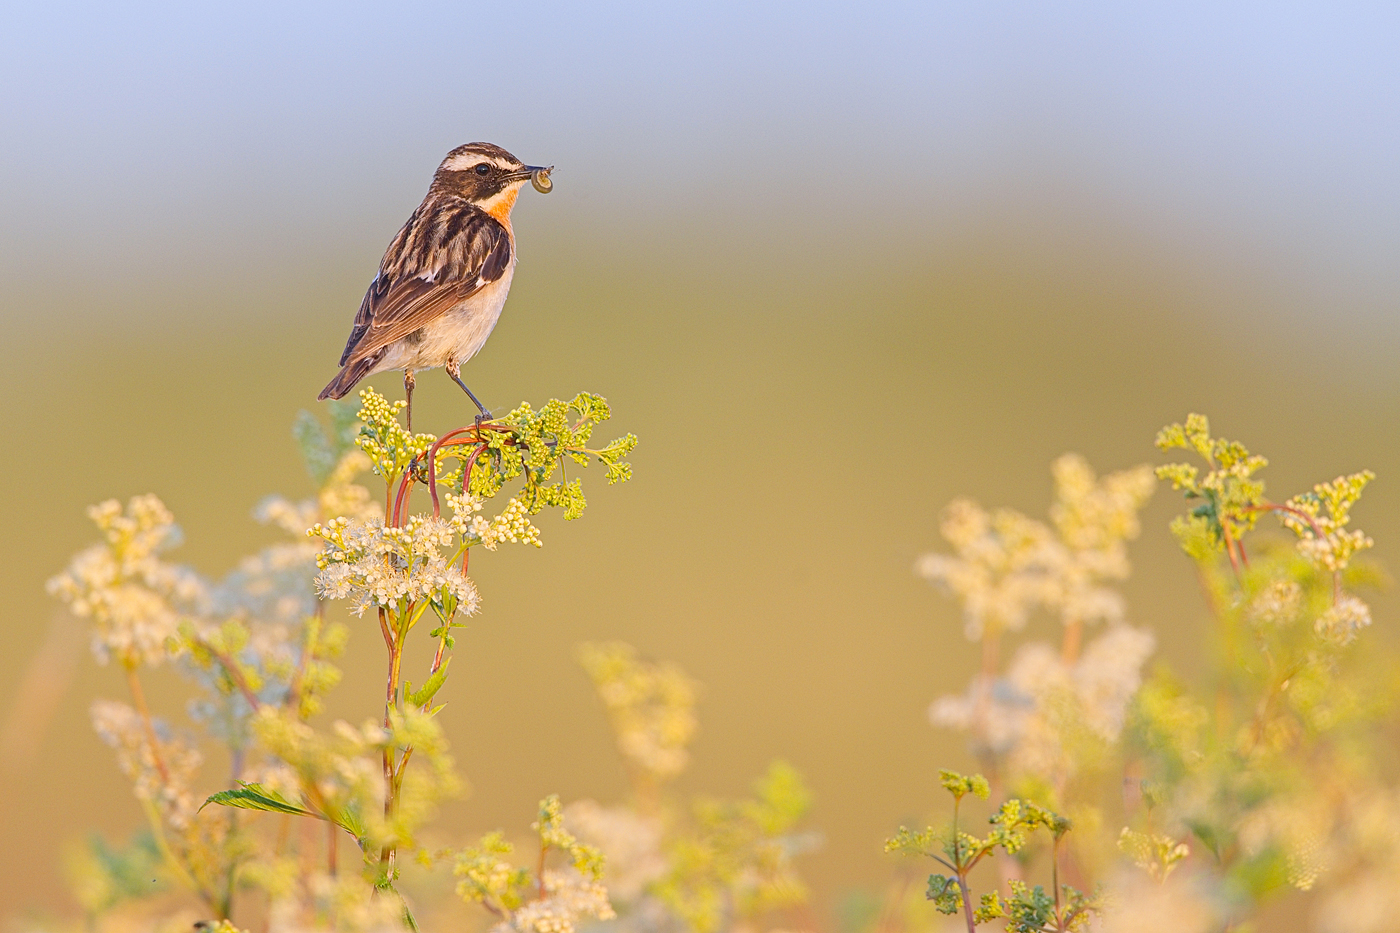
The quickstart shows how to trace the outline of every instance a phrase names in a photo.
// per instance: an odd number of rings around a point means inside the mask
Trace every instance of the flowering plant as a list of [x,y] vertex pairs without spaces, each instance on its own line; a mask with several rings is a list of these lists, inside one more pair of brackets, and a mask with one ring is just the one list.
[[[417,925],[399,885],[406,850],[427,861],[456,858],[466,900],[486,905],[511,930],[567,933],[572,916],[610,916],[599,854],[563,831],[557,797],[540,805],[541,866],[530,886],[512,874],[505,889],[475,885],[484,858],[503,855],[502,842],[451,854],[424,850],[418,836],[439,802],[461,790],[437,717],[458,629],[481,608],[481,597],[468,574],[471,549],[494,550],[503,543],[542,544],[532,516],[551,506],[576,519],[586,506],[580,479],[566,477],[567,466],[601,463],[610,484],[629,479],[633,435],[590,448],[592,432],[611,415],[604,399],[586,393],[435,436],[410,433],[399,421],[403,407],[365,389],[357,414],[335,407],[329,431],[304,415],[295,430],[319,493],[307,502],[268,499],[258,514],[297,537],[251,558],[223,582],[209,582],[163,558],[180,539],[172,516],[153,495],[91,509],[104,541],[80,553],[49,589],[92,625],[94,653],[102,664],[115,659],[127,675],[132,705],[100,700],[93,708],[93,725],[117,755],[147,813],[151,839],[113,857],[80,859],[77,868],[92,922],[123,899],[115,879],[136,863],[160,868],[169,883],[194,891],[213,920],[227,925],[240,890],[261,891],[274,928],[365,930]],[[375,617],[388,657],[382,714],[357,726],[340,721],[323,730],[310,722],[341,675],[333,662],[345,646],[350,628],[327,613],[327,602],[345,600],[352,615]],[[195,737],[179,734],[147,707],[140,671],[171,660],[203,689],[195,708],[210,737],[226,745],[233,768],[229,787],[201,797],[193,789],[204,756]],[[435,651],[416,688],[403,668],[406,643],[425,618]],[[292,833],[296,818],[325,825],[320,864],[312,837]],[[358,873],[339,869],[340,836],[351,839],[361,859]],[[567,851],[574,875],[544,869],[545,851]],[[382,505],[356,479],[367,470],[384,481]],[[431,511],[411,513],[412,494],[425,486]],[[494,515],[486,507],[518,480],[518,489]],[[261,820],[238,817],[245,811],[272,815]]]
[[[1375,751],[1393,718],[1398,686],[1393,662],[1380,644],[1355,651],[1373,618],[1357,589],[1378,581],[1378,573],[1358,560],[1373,540],[1351,526],[1352,510],[1374,475],[1368,471],[1344,475],[1280,502],[1267,498],[1261,472],[1268,462],[1239,443],[1212,436],[1206,417],[1193,415],[1158,432],[1157,446],[1164,451],[1187,449],[1205,462],[1134,468],[1097,479],[1083,460],[1070,454],[1054,463],[1056,494],[1049,526],[1008,509],[989,513],[965,499],[950,505],[941,528],[955,553],[924,556],[916,570],[963,603],[966,635],[982,644],[982,667],[966,693],[937,699],[929,711],[935,724],[964,730],[987,779],[944,772],[943,784],[956,798],[952,830],[900,831],[887,848],[930,855],[952,873],[930,877],[927,897],[940,912],[963,912],[966,929],[1001,918],[1012,931],[1078,930],[1097,913],[1099,930],[1202,931],[1237,928],[1282,889],[1313,891],[1321,930],[1388,930],[1400,903],[1380,879],[1400,865],[1394,811],[1397,787]],[[1153,492],[1153,474],[1184,494],[1191,506],[1170,528],[1197,568],[1213,623],[1217,663],[1196,680],[1141,671],[1155,644],[1150,632],[1126,625],[1124,601],[1110,585],[1128,577],[1125,543],[1139,533],[1137,514]],[[1022,881],[1035,853],[1007,825],[1028,812],[1033,825],[1051,830],[1052,896]],[[1063,622],[1061,645],[1025,642],[1001,672],[1002,640],[1043,608]],[[994,798],[996,830],[983,840],[957,829],[957,802],[967,795]],[[997,848],[1017,859],[998,861],[1008,898],[992,893],[973,909],[968,873]],[[1087,896],[1057,881],[1062,860],[1079,883],[1099,880],[1102,895]],[[1257,526],[1270,514],[1287,538],[1269,536]],[[1105,632],[1085,644],[1083,629],[1105,623]]]

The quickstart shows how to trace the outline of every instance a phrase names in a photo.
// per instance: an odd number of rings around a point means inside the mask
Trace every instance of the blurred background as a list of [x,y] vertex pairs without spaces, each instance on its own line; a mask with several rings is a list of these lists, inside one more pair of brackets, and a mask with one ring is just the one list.
[[[95,536],[83,508],[99,499],[157,492],[188,536],[178,557],[215,576],[276,535],[249,517],[264,494],[310,492],[288,429],[330,376],[366,283],[445,152],[466,140],[489,140],[558,171],[548,198],[526,190],[515,213],[521,259],[508,309],[466,380],[494,408],[594,390],[613,403],[617,430],[639,434],[635,481],[614,489],[586,476],[591,505],[583,522],[544,521],[545,549],[505,551],[472,562],[485,607],[460,643],[446,726],[473,793],[444,814],[459,835],[525,823],[542,794],[616,799],[626,786],[602,710],[573,656],[580,641],[623,638],[703,682],[700,735],[681,790],[737,796],[774,756],[790,760],[811,782],[825,847],[803,864],[827,929],[847,892],[882,885],[894,870],[880,845],[894,828],[939,806],[936,768],[971,764],[959,737],[928,725],[928,701],[963,688],[976,662],[955,606],[912,574],[915,557],[939,547],[938,514],[957,494],[1045,516],[1053,457],[1078,450],[1103,472],[1155,459],[1154,431],[1194,410],[1274,461],[1265,475],[1278,498],[1363,466],[1380,474],[1355,517],[1393,570],[1400,536],[1400,372],[1394,362],[1400,294],[1400,15],[1380,4],[553,4],[50,4],[9,4],[0,14],[0,271],[3,281],[6,518],[0,574],[5,621],[0,631],[0,916],[69,914],[59,853],[91,830],[124,839],[144,818],[87,716],[93,697],[124,695],[117,671],[97,667],[42,585]],[[1157,632],[1160,658],[1184,671],[1202,663],[1203,610],[1190,567],[1164,529],[1179,502],[1159,489],[1134,549],[1129,618]],[[359,626],[330,713],[357,721],[374,714],[379,636]],[[420,376],[416,424],[440,433],[471,414],[459,391],[437,372]],[[153,706],[176,704],[186,688],[170,673],[152,682]],[[1396,600],[1376,600],[1377,631],[1391,629]],[[402,389],[393,374],[373,383],[395,399]],[[875,458],[851,456],[855,441],[874,442]]]

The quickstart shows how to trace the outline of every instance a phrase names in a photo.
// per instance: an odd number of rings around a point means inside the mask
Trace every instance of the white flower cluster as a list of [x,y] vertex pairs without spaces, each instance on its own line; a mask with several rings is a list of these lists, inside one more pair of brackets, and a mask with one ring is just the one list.
[[445,556],[442,550],[458,543],[453,523],[428,516],[415,515],[401,527],[387,527],[380,520],[338,518],[312,526],[306,534],[326,540],[326,546],[316,558],[321,569],[315,579],[316,592],[323,598],[352,600],[352,611],[359,616],[370,607],[398,608],[406,601],[430,600],[439,607],[454,602],[456,611],[471,615],[479,608],[479,595],[473,583],[456,567],[462,549]]
[[1118,624],[1125,613],[1120,594],[1101,583],[1125,579],[1129,573],[1125,542],[1140,533],[1137,515],[1156,485],[1149,467],[1140,467],[1097,478],[1085,460],[1075,455],[1064,455],[1053,464],[1057,500],[1050,510],[1054,529],[1007,508],[989,513],[968,499],[955,500],[946,511],[939,531],[955,550],[955,556],[932,554],[920,558],[915,572],[950,591],[963,604],[966,635],[971,639],[1023,627],[1033,609],[1042,605],[1055,610],[1067,625],[1101,621]]
[[1020,738],[1027,718],[1034,709],[1034,699],[1020,690],[1008,678],[988,678],[978,674],[964,694],[943,696],[932,702],[927,712],[933,725],[972,733],[975,754],[1001,756],[1012,750]]
[[[90,716],[95,730],[103,741],[116,750],[119,766],[126,777],[132,780],[137,798],[155,804],[169,824],[176,829],[185,829],[197,813],[199,802],[190,787],[203,760],[197,749],[182,739],[171,736],[164,724],[158,721],[153,723],[159,748],[153,748],[144,723],[136,710],[122,703],[98,699],[90,707]],[[159,772],[163,764],[165,777]]]
[[1314,628],[1318,635],[1328,641],[1338,645],[1348,645],[1354,640],[1361,629],[1370,626],[1372,622],[1371,612],[1367,604],[1356,596],[1344,595],[1314,622]]
[[1303,607],[1303,589],[1296,581],[1283,579],[1274,581],[1253,597],[1245,610],[1245,618],[1258,628],[1283,628],[1299,619]]
[[928,713],[933,724],[973,732],[979,752],[1009,756],[1014,771],[1058,778],[1069,775],[1074,765],[1071,743],[1075,733],[1084,732],[1103,743],[1115,741],[1124,727],[1127,706],[1141,684],[1141,668],[1156,645],[1150,632],[1116,624],[1090,643],[1077,661],[1068,665],[1050,645],[1040,642],[1024,645],[1016,653],[1005,677],[990,681],[979,676],[964,695],[944,696],[932,704]]
[[1314,565],[1330,572],[1336,572],[1346,568],[1355,552],[1374,547],[1374,540],[1362,531],[1340,529],[1326,533],[1323,537],[1302,537],[1297,544],[1298,551]]
[[1058,563],[1055,540],[1047,527],[1013,510],[1003,509],[990,514],[968,499],[957,499],[949,505],[939,528],[944,538],[954,547],[957,557],[934,554],[922,556],[915,568],[920,575],[946,588],[963,603],[966,636],[975,641],[990,633],[1023,628],[1033,607],[1050,600],[1055,591],[1047,568]]
[[627,807],[606,807],[593,800],[580,800],[568,805],[563,812],[564,826],[580,840],[601,850],[606,858],[609,893],[619,902],[630,903],[641,897],[649,885],[663,876],[667,869],[667,862],[661,850],[662,826],[658,819],[646,817]]
[[179,541],[179,533],[170,513],[156,496],[134,496],[125,509],[114,499],[90,508],[88,514],[103,534],[105,542],[78,553],[67,570],[47,582],[48,591],[69,605],[75,615],[93,620],[92,650],[102,664],[114,654],[126,664],[159,664],[164,657],[166,640],[176,634],[182,608],[197,607],[206,600],[206,588],[191,571],[163,562],[158,555]]
[[572,870],[562,871],[546,870],[542,876],[545,896],[530,902],[513,911],[508,921],[497,925],[494,929],[495,933],[575,933],[579,920],[589,918],[600,920],[610,920],[616,917],[603,885]]

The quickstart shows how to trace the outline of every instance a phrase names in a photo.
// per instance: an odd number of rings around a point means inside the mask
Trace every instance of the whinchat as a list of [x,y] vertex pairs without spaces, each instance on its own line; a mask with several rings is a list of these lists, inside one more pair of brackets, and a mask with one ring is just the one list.
[[551,190],[550,167],[528,166],[497,145],[478,142],[456,147],[440,163],[424,199],[390,243],[358,311],[335,377],[317,397],[341,399],[365,376],[391,370],[403,370],[409,425],[415,372],[441,366],[465,392],[484,418],[490,415],[462,380],[459,368],[482,348],[501,314],[516,266],[515,237],[509,215],[526,180],[543,194]]

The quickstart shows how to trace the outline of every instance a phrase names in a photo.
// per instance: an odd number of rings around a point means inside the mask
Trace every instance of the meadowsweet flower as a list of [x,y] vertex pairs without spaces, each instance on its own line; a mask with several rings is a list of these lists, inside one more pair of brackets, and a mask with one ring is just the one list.
[[1034,698],[1007,678],[987,678],[975,677],[965,694],[942,696],[930,705],[928,715],[932,725],[970,732],[974,753],[998,756],[1008,753],[1020,739],[1025,721],[1034,709]]
[[192,791],[191,784],[203,761],[200,752],[184,738],[174,736],[163,722],[155,720],[151,725],[158,746],[153,747],[144,722],[136,710],[122,703],[98,699],[91,705],[90,714],[93,726],[101,740],[116,750],[119,767],[127,778],[132,781],[137,799],[153,802],[170,826],[180,829],[187,827],[198,809],[198,802]]
[[581,800],[570,804],[563,810],[563,821],[567,829],[581,840],[598,848],[606,858],[608,889],[611,896],[619,902],[630,903],[640,898],[648,886],[663,876],[667,868],[667,862],[661,851],[662,825],[659,819],[641,815],[627,807],[605,807],[592,800]]
[[1142,683],[1142,667],[1155,648],[1155,639],[1149,631],[1124,625],[1113,627],[1089,644],[1073,668],[1072,678],[1085,715],[1084,724],[1106,741],[1116,740],[1122,731],[1128,705]]
[[669,780],[683,771],[689,760],[686,748],[698,727],[693,713],[698,686],[676,666],[640,661],[631,645],[614,644],[586,645],[580,650],[580,659],[605,705],[612,721],[619,748],[625,758],[657,780]]
[[616,915],[609,901],[607,890],[598,882],[587,878],[574,871],[560,871],[546,870],[542,877],[546,896],[524,905],[512,913],[509,919],[495,927],[496,932],[511,930],[517,933],[574,933],[581,919],[607,920],[614,919]]
[[1022,629],[1032,609],[1050,599],[1055,591],[1050,568],[1062,562],[1050,529],[1013,510],[1003,509],[989,514],[971,500],[959,499],[949,505],[939,528],[944,538],[954,547],[956,557],[934,554],[922,556],[915,568],[920,575],[948,590],[963,603],[966,637],[974,640],[1006,630]]
[[1346,476],[1340,476],[1330,482],[1315,485],[1311,492],[1289,499],[1286,505],[1291,511],[1279,512],[1281,522],[1299,536],[1298,551],[1316,566],[1333,573],[1346,568],[1356,553],[1374,546],[1374,541],[1362,532],[1344,528],[1350,522],[1350,511],[1374,476],[1370,470]]
[[1097,478],[1083,457],[1067,453],[1052,464],[1057,498],[1050,511],[1054,530],[1008,508],[989,513],[969,500],[955,500],[947,509],[939,530],[955,550],[955,556],[932,554],[920,558],[915,571],[947,590],[963,604],[966,636],[973,640],[1023,627],[1033,609],[1042,606],[1056,612],[1066,625],[1076,626],[1094,622],[1118,623],[1124,618],[1123,598],[1104,583],[1126,579],[1130,569],[1124,543],[1141,533],[1137,515],[1156,487],[1150,468],[1138,467]]
[[540,548],[539,529],[531,523],[526,504],[515,498],[511,498],[503,511],[489,522],[479,517],[475,518],[472,525],[472,532],[488,550],[494,550],[502,542],[531,544]]
[[337,563],[329,566],[315,577],[315,584],[317,595],[323,599],[343,599],[349,596],[352,590],[354,573],[350,565],[342,563]]
[[445,495],[445,499],[453,513],[451,525],[454,531],[459,535],[465,537],[473,534],[475,516],[482,511],[485,500],[479,496],[468,494],[450,492]]
[[1297,582],[1289,579],[1273,580],[1251,599],[1245,611],[1245,618],[1258,628],[1280,628],[1288,626],[1300,618],[1303,608],[1303,589]]
[[480,597],[474,585],[453,565],[466,541],[459,546],[453,524],[430,516],[414,515],[401,527],[386,526],[377,518],[361,519],[338,518],[313,525],[306,534],[326,542],[316,559],[320,570],[315,579],[316,592],[322,599],[350,599],[352,612],[359,615],[373,606],[399,610],[405,601],[427,600],[441,609],[471,615],[479,609]]
[[364,389],[358,394],[362,404],[358,415],[364,425],[354,442],[369,460],[371,472],[389,479],[401,475],[414,459],[424,454],[436,440],[436,436],[425,434],[412,434],[399,422],[399,413],[406,408],[406,401],[401,400],[391,403],[372,389]]
[[1115,742],[1122,731],[1129,703],[1141,684],[1141,669],[1156,644],[1152,636],[1145,631],[1118,624],[1090,643],[1077,661],[1065,663],[1059,651],[1040,641],[1020,646],[1003,677],[989,680],[979,675],[964,694],[941,697],[930,706],[929,714],[932,724],[969,732],[974,751],[981,755],[1006,756],[1015,773],[1063,780],[1075,768],[1073,750],[1080,734],[1102,743]]
[[1346,645],[1354,641],[1360,630],[1371,625],[1372,619],[1369,606],[1357,597],[1349,595],[1344,595],[1315,621],[1314,628],[1318,635],[1328,641],[1338,645]]
[[192,571],[163,562],[158,556],[180,540],[172,515],[155,496],[138,496],[130,500],[125,510],[113,499],[92,507],[88,513],[106,540],[77,554],[66,571],[48,581],[48,591],[69,605],[74,614],[93,622],[92,650],[101,664],[115,654],[125,665],[158,664],[165,658],[165,642],[176,634],[182,610],[199,608],[207,599],[207,588]]

